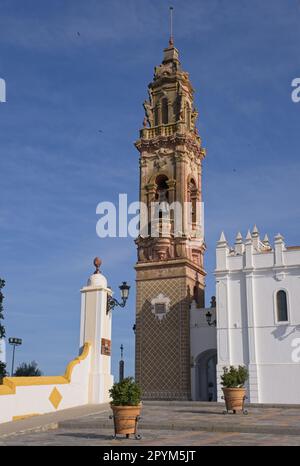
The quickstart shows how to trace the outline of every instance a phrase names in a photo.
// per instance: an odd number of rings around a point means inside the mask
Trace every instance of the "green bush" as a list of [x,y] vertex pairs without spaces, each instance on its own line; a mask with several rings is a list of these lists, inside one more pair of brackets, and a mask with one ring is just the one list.
[[112,405],[119,406],[136,406],[140,403],[141,399],[141,392],[140,388],[137,384],[132,377],[126,377],[121,382],[115,383],[109,391],[110,395],[112,399]]
[[15,371],[13,375],[13,376],[20,377],[39,376],[43,375],[41,371],[38,367],[37,363],[34,361],[30,362],[32,363],[26,363],[24,362],[19,365]]
[[221,385],[225,388],[240,388],[244,387],[245,382],[248,380],[248,371],[246,367],[244,366],[238,366],[238,368],[237,368],[233,366],[228,367],[223,367],[223,375],[221,375]]

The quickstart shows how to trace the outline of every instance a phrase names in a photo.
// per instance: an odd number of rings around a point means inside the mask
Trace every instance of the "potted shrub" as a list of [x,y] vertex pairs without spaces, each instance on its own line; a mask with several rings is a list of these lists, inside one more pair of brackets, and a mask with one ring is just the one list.
[[221,375],[221,384],[223,388],[224,397],[227,411],[233,411],[233,413],[244,411],[244,403],[246,390],[244,386],[248,378],[248,369],[244,366],[239,366],[237,367],[232,366],[228,367],[223,367],[223,375]]
[[139,437],[136,433],[137,423],[141,410],[141,389],[132,377],[128,377],[117,383],[115,383],[109,391],[111,399],[111,406],[113,413],[114,424],[115,430],[115,434],[125,434],[127,438],[131,434],[135,434],[138,439]]

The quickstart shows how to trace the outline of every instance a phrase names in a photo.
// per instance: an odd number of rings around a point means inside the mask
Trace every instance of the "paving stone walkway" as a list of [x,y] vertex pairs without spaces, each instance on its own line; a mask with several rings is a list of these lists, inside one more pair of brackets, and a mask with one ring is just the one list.
[[287,446],[300,446],[300,436],[284,436],[265,434],[211,432],[195,431],[190,432],[168,431],[152,431],[144,430],[142,440],[128,439],[111,440],[111,430],[69,429],[60,428],[46,432],[23,434],[16,437],[8,437],[0,441],[0,446],[78,446],[138,446],[142,445],[147,446],[222,446],[274,446],[278,445]]
[[[72,417],[72,413],[70,409],[64,419],[61,414],[59,420],[48,425],[49,430],[45,431],[41,429],[37,432],[28,432],[23,428],[24,433],[14,432],[4,436],[0,434],[0,445],[84,445],[129,446],[133,445],[174,446],[221,445],[285,445],[300,446],[300,407],[260,407],[252,406],[248,407],[249,414],[223,415],[224,408],[222,404],[214,403],[184,403],[176,402],[165,405],[161,403],[146,402],[143,407],[140,431],[143,436],[142,440],[117,438],[117,440],[112,439],[113,423],[108,417],[111,411],[107,406],[89,408],[85,415],[83,408]],[[43,416],[39,416],[41,425]]]

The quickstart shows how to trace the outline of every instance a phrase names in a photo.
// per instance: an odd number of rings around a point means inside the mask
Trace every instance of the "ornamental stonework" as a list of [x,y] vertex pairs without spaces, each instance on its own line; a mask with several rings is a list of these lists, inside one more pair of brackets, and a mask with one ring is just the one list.
[[[169,46],[165,49],[162,64],[156,67],[153,79],[148,88],[148,99],[143,102],[145,115],[139,137],[135,144],[139,153],[140,175],[140,200],[147,205],[147,213],[151,212],[151,202],[163,202],[168,206],[177,201],[182,206],[184,221],[178,235],[171,217],[166,220],[157,214],[155,218],[141,215],[141,233],[136,240],[138,260],[136,265],[137,283],[136,310],[136,378],[141,386],[144,399],[190,399],[190,362],[189,305],[193,298],[199,307],[204,305],[205,274],[203,260],[205,249],[204,240],[196,235],[197,220],[193,217],[198,204],[202,199],[201,165],[206,154],[196,126],[198,112],[194,105],[193,90],[188,73],[182,70],[178,52],[171,40]],[[193,232],[186,233],[186,225],[192,225]],[[187,210],[186,201],[192,205],[191,212]]]

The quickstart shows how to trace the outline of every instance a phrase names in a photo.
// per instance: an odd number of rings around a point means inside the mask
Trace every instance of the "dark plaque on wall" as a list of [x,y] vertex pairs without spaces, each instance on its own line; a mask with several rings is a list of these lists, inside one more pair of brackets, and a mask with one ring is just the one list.
[[101,354],[109,356],[111,355],[111,340],[103,338],[101,340]]

